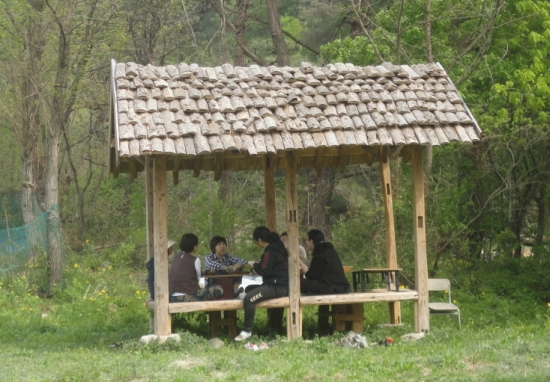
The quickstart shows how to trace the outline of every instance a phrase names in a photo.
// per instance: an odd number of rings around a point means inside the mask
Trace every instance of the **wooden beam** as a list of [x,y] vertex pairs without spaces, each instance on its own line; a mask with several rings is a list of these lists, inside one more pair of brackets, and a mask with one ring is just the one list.
[[171,322],[168,308],[169,302],[167,240],[167,195],[166,158],[160,155],[152,157],[153,165],[153,170],[154,184],[153,188],[154,232],[155,282],[155,299],[156,303],[155,316],[155,334],[159,336],[163,336],[171,334]]
[[[381,146],[379,156],[380,160],[379,163],[385,212],[386,244],[387,268],[394,269],[398,268],[397,261],[395,231],[393,207],[393,192],[391,182],[391,177],[389,151],[389,146]],[[390,302],[388,305],[391,324],[396,324],[401,322],[400,302]]]
[[201,157],[197,156],[195,159],[194,163],[193,172],[193,176],[194,178],[198,178],[203,167],[204,163],[204,159]]
[[297,160],[295,152],[291,151],[286,153],[286,158],[285,181],[286,185],[287,229],[289,242],[288,246],[289,256],[288,262],[289,280],[289,307],[287,317],[287,334],[289,339],[294,339],[301,338],[302,334],[302,318],[300,302],[299,248],[298,205],[297,178]]
[[300,305],[332,305],[356,303],[383,302],[396,301],[416,300],[418,297],[418,293],[414,290],[388,291],[385,289],[374,289],[363,292],[354,292],[345,294],[310,296],[302,296],[300,299]]
[[214,181],[218,182],[221,180],[222,174],[226,167],[225,166],[225,160],[223,156],[222,155],[218,155],[215,160],[214,177]]
[[154,225],[153,220],[154,216],[153,193],[154,186],[153,175],[153,162],[151,156],[146,156],[145,159],[146,195],[146,212],[147,256],[147,261],[153,257],[154,257],[154,233],[153,229]]
[[275,157],[270,155],[269,155],[265,157],[264,180],[265,198],[266,220],[266,225],[269,230],[273,231],[277,231],[276,201],[275,194],[274,166]]
[[137,178],[137,173],[136,162],[132,160],[131,159],[128,163],[128,172],[132,180]]
[[177,155],[174,160],[174,163],[172,171],[173,185],[178,185],[179,181],[179,171],[181,160]]
[[422,160],[422,146],[410,147],[413,184],[413,210],[415,271],[415,277],[416,289],[418,293],[418,302],[416,307],[415,328],[415,332],[426,332],[429,330],[428,285],[427,251],[426,236],[426,228],[424,192],[424,178]]
[[[222,311],[243,309],[243,301],[239,299],[234,299],[232,300],[218,300],[195,302],[171,303],[169,306],[169,311],[171,314],[176,313],[197,312]],[[256,303],[256,308],[288,308],[289,304],[289,297],[281,297],[279,298],[265,300],[257,304]],[[154,302],[150,302],[148,307],[154,306]]]

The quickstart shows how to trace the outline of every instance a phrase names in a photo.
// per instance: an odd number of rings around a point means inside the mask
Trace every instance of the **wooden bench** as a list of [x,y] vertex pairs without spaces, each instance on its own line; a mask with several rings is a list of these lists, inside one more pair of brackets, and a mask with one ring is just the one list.
[[[363,292],[353,292],[345,294],[341,294],[306,296],[300,296],[300,306],[312,306],[316,305],[320,307],[319,316],[320,324],[324,324],[325,318],[332,317],[332,323],[334,330],[341,331],[346,330],[347,324],[351,325],[351,330],[361,334],[364,328],[364,303],[379,302],[406,301],[418,300],[418,291],[403,289],[398,292],[384,289],[374,289]],[[243,301],[239,299],[231,300],[218,300],[199,302],[168,303],[169,314],[196,312],[225,312],[243,309]],[[220,326],[236,327],[236,316],[226,317],[215,315],[210,317],[210,333],[214,336]],[[289,297],[281,297],[273,299],[266,300],[256,304],[256,308],[288,308],[290,303]],[[150,301],[147,306],[149,310],[154,311],[156,302]]]
[[[211,337],[216,337],[221,327],[227,327],[229,336],[234,338],[237,334],[237,329],[236,310],[243,309],[243,300],[239,299],[231,300],[217,300],[197,302],[188,302],[168,303],[169,314],[180,313],[201,312],[205,312],[209,313],[209,324]],[[289,297],[281,297],[260,302],[255,306],[258,308],[289,308]],[[155,307],[155,301],[150,301],[147,306],[150,311],[154,311]],[[224,316],[222,318],[222,311]]]
[[398,292],[381,289],[373,289],[365,292],[353,292],[346,294],[303,296],[300,297],[300,305],[303,306],[319,305],[319,310],[318,327],[319,335],[323,335],[328,334],[328,318],[332,316],[332,329],[338,331],[345,331],[349,325],[350,329],[357,333],[363,332],[364,326],[364,303],[375,302],[390,302],[395,301],[418,300],[418,291],[403,289]]

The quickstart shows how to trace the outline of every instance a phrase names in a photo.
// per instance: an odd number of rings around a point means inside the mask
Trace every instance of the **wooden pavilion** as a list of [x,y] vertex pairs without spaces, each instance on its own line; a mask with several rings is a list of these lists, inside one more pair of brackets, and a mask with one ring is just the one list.
[[[437,146],[454,142],[474,143],[480,140],[481,131],[448,75],[439,64],[415,65],[394,65],[390,63],[362,67],[347,63],[337,63],[318,68],[304,61],[299,67],[256,66],[236,67],[226,63],[215,68],[183,63],[161,67],[111,62],[111,102],[109,168],[114,177],[126,172],[135,178],[138,172],[146,172],[148,258],[155,257],[155,335],[169,335],[171,329],[168,289],[167,230],[167,172],[171,171],[174,184],[178,183],[179,171],[190,170],[197,176],[202,171],[214,171],[214,179],[219,180],[223,170],[240,171],[260,170],[264,172],[266,217],[266,227],[276,229],[274,170],[285,171],[287,229],[289,236],[289,265],[290,287],[287,324],[289,338],[302,337],[298,258],[299,230],[298,223],[297,176],[299,168],[314,168],[319,172],[328,166],[342,171],[347,165],[379,162],[385,206],[387,268],[397,268],[397,262],[389,160],[399,157],[412,165],[415,274],[415,332],[429,330],[428,284],[422,152],[425,145]],[[400,322],[400,302],[389,298],[390,322]]]

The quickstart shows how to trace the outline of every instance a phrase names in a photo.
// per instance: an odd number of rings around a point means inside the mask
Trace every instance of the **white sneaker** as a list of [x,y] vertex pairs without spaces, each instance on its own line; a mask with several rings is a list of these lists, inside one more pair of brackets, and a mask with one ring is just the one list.
[[238,342],[242,341],[250,337],[251,337],[251,332],[242,331],[234,340]]

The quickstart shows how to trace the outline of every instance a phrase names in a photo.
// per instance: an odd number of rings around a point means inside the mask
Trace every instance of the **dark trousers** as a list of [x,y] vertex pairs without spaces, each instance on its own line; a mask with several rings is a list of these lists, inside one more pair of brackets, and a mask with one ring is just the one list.
[[[244,309],[244,323],[243,330],[247,332],[251,332],[256,310],[255,304],[265,300],[281,297],[288,296],[288,285],[264,284],[261,285],[257,286],[256,285],[247,287],[247,293],[243,301]],[[279,330],[282,325],[282,320],[284,312],[284,308],[274,308],[268,310],[268,328],[272,330]]]

